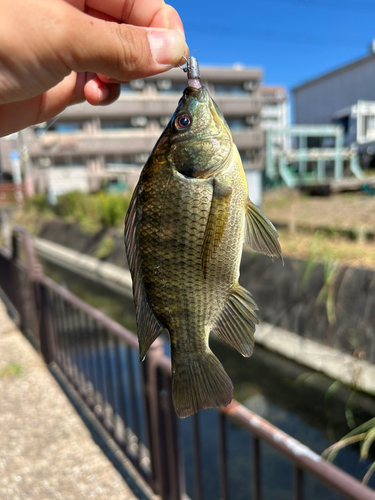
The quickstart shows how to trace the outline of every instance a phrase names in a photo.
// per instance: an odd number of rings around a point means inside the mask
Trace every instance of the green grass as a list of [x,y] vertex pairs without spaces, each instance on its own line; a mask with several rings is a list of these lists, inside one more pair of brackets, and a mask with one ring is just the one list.
[[10,363],[4,366],[0,371],[0,378],[9,377],[15,377],[21,374],[22,372],[22,365],[18,364],[20,363]]

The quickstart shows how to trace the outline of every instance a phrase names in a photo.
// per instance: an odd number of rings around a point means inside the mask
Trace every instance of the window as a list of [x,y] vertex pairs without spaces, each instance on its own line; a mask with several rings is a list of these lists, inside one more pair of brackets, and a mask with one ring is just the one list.
[[130,123],[132,127],[136,127],[143,128],[147,126],[148,121],[147,117],[143,116],[135,116],[130,118]]
[[170,116],[162,116],[164,117],[160,117],[159,122],[161,126],[162,128],[163,126],[163,128],[167,126],[171,118]]
[[135,80],[128,83],[124,84],[121,85],[121,93],[134,93],[141,92],[144,90],[145,86],[145,81],[142,79],[138,79],[140,80]]
[[101,129],[104,130],[116,130],[128,128],[132,125],[130,125],[130,120],[122,119],[110,119],[112,120],[106,119],[101,119]]
[[242,84],[227,84],[217,83],[219,84],[214,84],[214,86],[215,94],[220,95],[228,94],[231,95],[248,95],[249,91],[246,90]]
[[132,167],[143,167],[149,156],[149,152],[141,152],[134,154],[129,154],[107,155],[105,158],[105,167],[109,170],[115,170],[119,171],[125,168]]
[[68,134],[77,132],[83,129],[83,123],[79,121],[74,121],[70,122],[66,121],[58,121],[52,125],[49,129],[50,131],[54,131],[59,133],[62,134]]
[[157,88],[159,93],[177,93],[182,94],[184,90],[187,86],[186,82],[177,83],[179,82],[173,82],[169,80],[158,80],[156,83]]
[[162,80],[157,80],[156,85],[159,90],[163,90],[168,91],[172,88],[172,84],[171,80],[167,79],[160,79]]
[[366,116],[364,117],[365,127],[365,136],[368,137],[373,137],[375,134],[375,116],[371,115],[370,116]]
[[53,158],[52,161],[51,166],[54,167],[59,167],[80,166],[86,166],[86,158],[81,156],[74,156],[66,155],[68,156],[57,157]]
[[233,131],[237,131],[245,129],[247,126],[246,122],[244,118],[228,118],[227,121],[229,128]]

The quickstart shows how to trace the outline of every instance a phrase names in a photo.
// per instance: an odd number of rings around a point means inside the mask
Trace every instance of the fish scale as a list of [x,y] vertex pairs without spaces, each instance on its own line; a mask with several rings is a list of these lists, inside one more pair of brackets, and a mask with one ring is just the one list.
[[185,417],[199,410],[230,404],[233,393],[232,384],[222,365],[209,348],[209,336],[212,331],[246,357],[251,355],[254,343],[254,330],[258,321],[255,311],[257,307],[250,294],[238,284],[239,270],[243,242],[254,250],[282,258],[275,228],[248,198],[246,179],[237,149],[233,143],[229,129],[220,111],[204,87],[199,86],[196,78],[193,87],[187,87],[174,115],[153,150],[141,174],[130,204],[125,223],[125,242],[130,271],[132,275],[141,359],[162,331],[168,331],[171,345],[173,402],[178,416]]

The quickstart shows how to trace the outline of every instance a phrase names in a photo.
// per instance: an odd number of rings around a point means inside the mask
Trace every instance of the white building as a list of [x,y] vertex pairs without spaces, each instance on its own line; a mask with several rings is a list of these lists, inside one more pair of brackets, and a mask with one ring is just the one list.
[[[289,105],[285,88],[280,86],[262,86],[261,89],[262,107],[261,114],[261,128],[266,132],[269,130],[284,129],[290,126],[290,114]],[[284,150],[289,147],[289,140],[287,136],[274,136],[273,139],[274,146],[281,150]]]

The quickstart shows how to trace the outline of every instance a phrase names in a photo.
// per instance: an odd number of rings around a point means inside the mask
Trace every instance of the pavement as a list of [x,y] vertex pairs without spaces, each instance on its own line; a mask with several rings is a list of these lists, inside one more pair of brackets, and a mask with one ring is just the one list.
[[90,433],[55,379],[41,358],[9,317],[4,304],[0,301],[0,500],[134,500],[138,499],[115,467],[94,441]]

